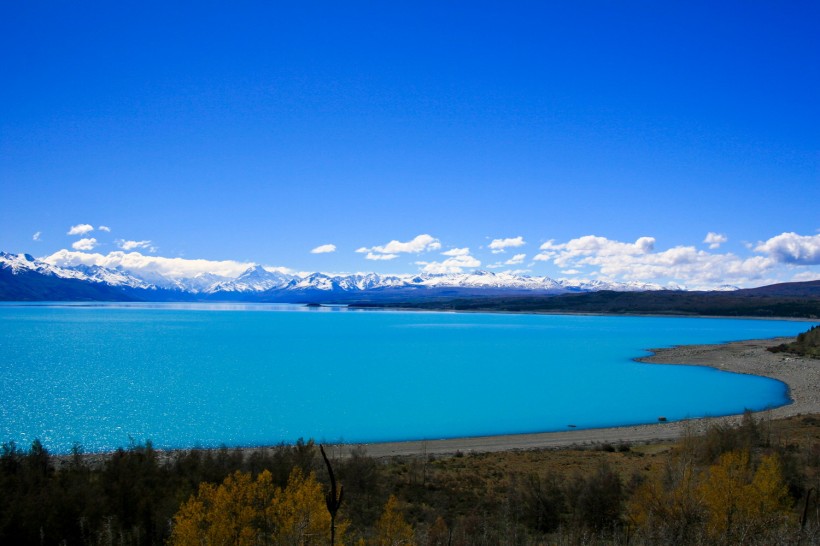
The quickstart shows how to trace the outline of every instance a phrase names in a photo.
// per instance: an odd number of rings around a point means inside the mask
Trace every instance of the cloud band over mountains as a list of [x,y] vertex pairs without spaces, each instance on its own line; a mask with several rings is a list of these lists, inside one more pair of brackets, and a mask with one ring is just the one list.
[[[812,280],[820,278],[820,234],[808,236],[787,232],[746,247],[751,254],[743,256],[730,252],[715,252],[714,245],[724,244],[728,237],[710,232],[703,241],[707,249],[684,245],[659,250],[655,237],[643,236],[630,243],[593,235],[582,236],[563,242],[549,240],[541,244],[538,252],[526,263],[527,253],[517,253],[509,259],[483,265],[490,270],[512,266],[527,267],[515,271],[538,275],[540,264],[555,266],[564,274],[583,279],[650,282],[673,285],[678,284],[693,288],[712,288],[726,284],[750,286],[793,280]],[[151,241],[116,241],[123,250],[106,254],[89,252],[101,243],[94,238],[82,238],[74,243],[74,251],[64,249],[44,258],[50,264],[71,266],[81,264],[155,273],[178,278],[207,274],[234,277],[256,264],[242,261],[193,259],[145,255],[135,250],[151,248]],[[392,261],[403,255],[415,256],[408,268],[431,274],[446,274],[466,272],[482,267],[482,259],[467,247],[455,247],[442,251],[442,241],[428,234],[423,234],[407,241],[392,240],[386,244],[360,248],[355,251],[368,260]],[[510,248],[518,248],[526,244],[522,237],[495,239],[483,250],[491,255]],[[325,244],[310,250],[314,254],[338,253],[335,244]],[[268,266],[271,271],[294,272],[290,267]],[[88,233],[83,225],[71,227],[77,234]]]

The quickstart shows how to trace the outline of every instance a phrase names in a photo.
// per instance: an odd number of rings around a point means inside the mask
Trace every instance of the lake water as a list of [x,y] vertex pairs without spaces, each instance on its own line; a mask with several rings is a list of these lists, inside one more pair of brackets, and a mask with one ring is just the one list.
[[0,443],[12,440],[25,447],[38,437],[51,452],[66,452],[77,442],[87,451],[103,451],[151,439],[156,447],[250,446],[294,441],[300,437],[326,441],[362,442],[535,432],[656,422],[660,415],[672,420],[761,409],[789,402],[785,385],[774,380],[727,373],[701,367],[648,365],[634,362],[648,348],[798,334],[811,326],[804,322],[687,318],[433,313],[315,309],[284,305],[24,305],[0,304]]

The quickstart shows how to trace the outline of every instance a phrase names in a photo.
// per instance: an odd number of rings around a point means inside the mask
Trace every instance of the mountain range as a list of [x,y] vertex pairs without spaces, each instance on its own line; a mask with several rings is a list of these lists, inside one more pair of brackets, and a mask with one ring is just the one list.
[[[23,254],[0,253],[0,299],[8,301],[48,300],[53,301],[81,300],[148,301],[273,301],[280,302],[353,301],[398,301],[414,297],[520,295],[551,295],[602,291],[635,292],[666,290],[684,290],[681,286],[665,286],[649,283],[620,283],[600,281],[557,280],[544,276],[531,276],[485,271],[451,274],[382,275],[374,273],[338,275],[317,272],[303,276],[272,271],[258,265],[251,267],[235,278],[206,273],[189,277],[165,275],[155,271],[82,265],[60,266]],[[732,291],[736,287],[724,287]]]
[[254,265],[234,278],[204,272],[190,276],[172,276],[153,270],[77,265],[59,265],[24,254],[0,253],[0,301],[99,301],[336,303],[367,307],[393,307],[438,310],[693,315],[817,318],[820,314],[820,281],[783,283],[748,289],[727,286],[711,291],[689,291],[680,286],[663,286],[647,283],[614,283],[598,281],[556,280],[551,278],[482,271],[452,274],[382,275],[374,273],[344,275],[321,273],[294,275]]

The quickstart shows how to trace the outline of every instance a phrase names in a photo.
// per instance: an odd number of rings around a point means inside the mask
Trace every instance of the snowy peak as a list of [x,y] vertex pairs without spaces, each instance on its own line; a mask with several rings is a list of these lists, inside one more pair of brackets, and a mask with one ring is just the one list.
[[712,291],[728,292],[740,290],[740,288],[736,286],[732,285],[724,284],[712,289]]
[[153,285],[141,279],[120,270],[114,269],[110,269],[94,265],[95,266],[78,265],[70,269],[85,275],[85,279],[94,282],[106,284],[110,286],[125,286],[133,288],[148,289],[156,288]]
[[256,265],[251,267],[246,270],[235,279],[222,281],[211,285],[206,291],[210,293],[219,292],[261,292],[286,286],[295,277],[281,273],[268,271],[264,267]]
[[153,288],[153,286],[139,278],[122,271],[95,266],[79,265],[68,267],[57,266],[38,260],[27,254],[17,255],[0,252],[0,268],[10,268],[13,274],[19,274],[25,272],[30,272],[67,279],[73,279],[112,286],[118,286],[147,289]]
[[0,252],[0,266],[4,269],[10,269],[12,273],[16,275],[28,272],[63,278],[71,278],[83,280],[88,280],[88,276],[72,268],[65,268],[51,265],[41,261],[37,260],[28,254],[11,254]]

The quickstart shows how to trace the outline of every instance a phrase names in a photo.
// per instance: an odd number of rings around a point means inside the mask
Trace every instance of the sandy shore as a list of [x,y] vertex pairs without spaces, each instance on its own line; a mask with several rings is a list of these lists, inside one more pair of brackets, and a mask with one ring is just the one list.
[[[715,345],[696,345],[652,350],[654,354],[637,360],[647,363],[709,366],[722,370],[774,378],[788,385],[792,403],[765,411],[766,417],[777,418],[806,414],[820,413],[820,361],[778,353],[769,353],[766,348],[793,340],[794,338],[771,339],[742,341]],[[623,442],[636,443],[676,439],[686,432],[697,433],[706,429],[710,424],[718,422],[734,424],[741,420],[740,415],[644,425],[560,432],[436,440],[361,444],[372,457],[410,456],[478,452],[491,452],[521,449],[549,448]],[[355,445],[335,446],[338,454],[347,454]]]

